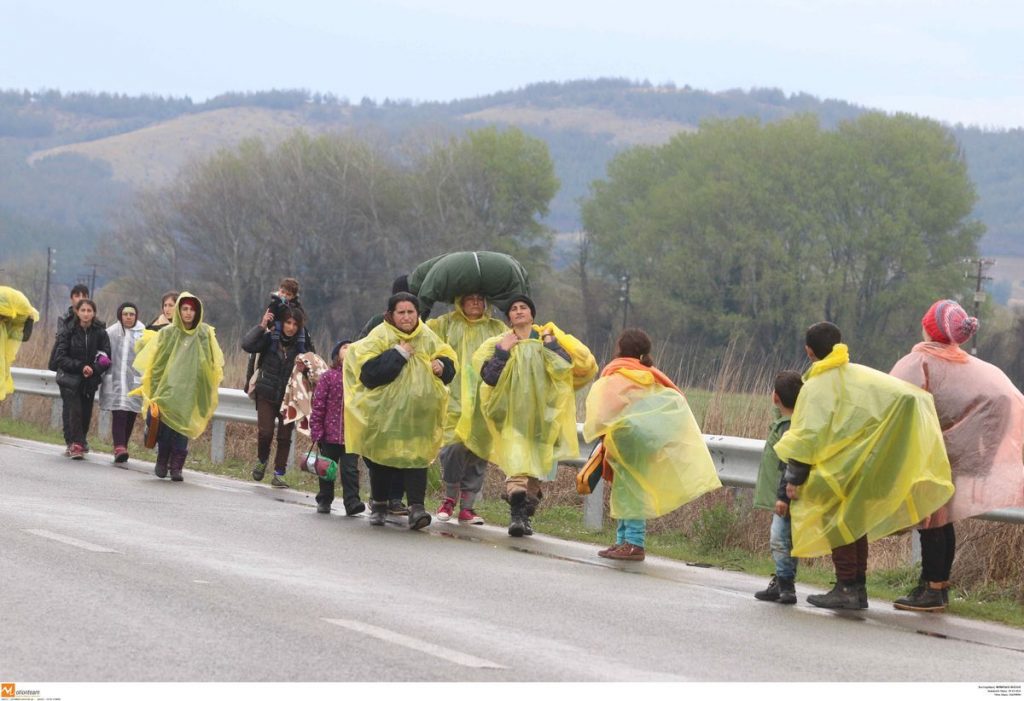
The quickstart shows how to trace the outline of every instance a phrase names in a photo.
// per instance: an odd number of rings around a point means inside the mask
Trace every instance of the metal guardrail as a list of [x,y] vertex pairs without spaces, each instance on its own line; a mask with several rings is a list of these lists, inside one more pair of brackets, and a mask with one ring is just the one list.
[[[720,479],[726,487],[751,488],[755,486],[764,440],[704,434],[704,439],[715,463]],[[219,392],[219,404],[211,423],[211,460],[216,463],[223,462],[226,426],[230,422],[256,424],[257,419],[252,400],[241,390],[221,388]],[[60,393],[55,381],[55,375],[52,371],[11,367],[15,388],[12,413],[16,418],[21,409],[21,396],[26,394],[59,398]],[[584,523],[589,528],[600,529],[603,519],[603,480],[594,492],[584,500]],[[985,520],[1024,525],[1024,508],[994,510],[976,517]],[[53,402],[51,412],[51,426],[59,426],[61,418],[60,403]],[[581,443],[581,454],[589,455],[590,445],[584,443],[582,437],[582,424],[577,424]],[[561,460],[562,464],[578,467],[585,461],[581,459]]]

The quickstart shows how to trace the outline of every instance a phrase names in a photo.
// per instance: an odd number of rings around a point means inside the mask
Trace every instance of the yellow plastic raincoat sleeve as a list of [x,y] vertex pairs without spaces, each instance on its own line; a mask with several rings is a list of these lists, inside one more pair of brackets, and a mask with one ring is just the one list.
[[15,390],[11,372],[18,350],[22,344],[25,325],[29,318],[34,322],[39,320],[39,314],[22,292],[10,287],[0,285],[0,401]]
[[[363,456],[382,465],[401,468],[422,468],[433,462],[440,450],[444,433],[444,422],[449,390],[431,369],[432,361],[443,356],[458,365],[456,353],[421,321],[411,334],[405,334],[387,322],[379,325],[365,338],[352,344],[347,351],[344,364],[345,419],[344,424],[346,450]],[[402,341],[413,344],[414,352],[396,379],[389,384],[369,389],[359,379],[364,364]]]
[[913,526],[942,506],[953,493],[949,465],[931,395],[907,383],[867,367],[845,362],[818,373],[812,365],[797,401],[791,427],[774,447],[781,461],[795,460],[812,465],[809,477],[790,507],[793,521],[793,555],[799,557],[821,556],[866,534],[871,541]]
[[507,475],[526,475],[541,479],[547,478],[557,460],[579,455],[571,364],[557,354],[547,349],[536,339],[521,340],[514,346],[496,386],[492,387],[482,381],[480,371],[485,362],[491,358],[501,337],[497,336],[484,343],[473,356],[463,400],[463,412],[457,428],[458,436],[472,452],[498,465]]
[[552,322],[549,322],[543,326],[534,326],[541,338],[547,333],[551,333],[562,348],[567,351],[572,361],[572,378],[574,390],[579,390],[587,385],[596,377],[598,370],[598,363],[589,348],[574,336],[563,331]]
[[590,441],[603,438],[607,459],[614,474],[610,499],[611,517],[619,519],[649,519],[665,515],[696,498],[721,486],[714,464],[694,416],[683,394],[655,382],[651,374],[627,370],[615,372],[599,379],[591,389],[586,401],[585,440]]

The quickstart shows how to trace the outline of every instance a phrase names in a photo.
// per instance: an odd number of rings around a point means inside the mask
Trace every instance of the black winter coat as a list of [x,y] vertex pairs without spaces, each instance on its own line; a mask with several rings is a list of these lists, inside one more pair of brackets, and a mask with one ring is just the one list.
[[281,403],[298,354],[298,347],[294,339],[289,340],[283,337],[276,350],[272,348],[272,333],[260,325],[256,325],[246,333],[241,342],[242,349],[246,352],[258,354],[258,374],[255,389],[257,399],[264,399],[278,405]]
[[53,359],[57,370],[73,375],[81,376],[83,368],[87,365],[92,366],[93,372],[91,377],[83,379],[80,386],[83,394],[92,395],[100,385],[102,375],[108,368],[101,368],[96,365],[95,360],[97,353],[103,351],[108,357],[112,354],[109,339],[104,325],[96,319],[92,323],[88,328],[83,329],[80,324],[63,325],[59,328]]

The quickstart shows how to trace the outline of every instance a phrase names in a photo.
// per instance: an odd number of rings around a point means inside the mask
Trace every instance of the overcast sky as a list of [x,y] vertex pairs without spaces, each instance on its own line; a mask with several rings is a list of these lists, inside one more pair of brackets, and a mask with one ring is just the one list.
[[445,100],[511,89],[541,81],[619,76],[710,89],[773,87],[895,111],[908,111],[941,119],[993,127],[1024,127],[1024,0],[763,0],[759,1],[547,0],[378,0],[323,2],[308,0],[179,0],[157,3],[144,0],[0,0],[0,88],[48,88],[189,96],[199,101],[227,91],[298,87],[351,98]]

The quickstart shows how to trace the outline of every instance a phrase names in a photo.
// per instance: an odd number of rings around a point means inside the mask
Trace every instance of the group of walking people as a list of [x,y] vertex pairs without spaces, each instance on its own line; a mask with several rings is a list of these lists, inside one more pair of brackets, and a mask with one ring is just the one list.
[[[552,322],[539,323],[536,304],[526,293],[508,297],[503,323],[481,291],[460,295],[447,315],[423,321],[419,299],[407,290],[404,277],[396,281],[384,313],[366,324],[361,339],[336,341],[326,362],[317,357],[294,278],[283,279],[258,323],[244,335],[240,347],[253,356],[246,388],[258,408],[258,446],[252,477],[259,482],[273,466],[272,486],[283,487],[294,428],[307,429],[319,456],[338,464],[345,514],[363,513],[357,464],[361,455],[370,476],[369,524],[383,526],[389,513],[406,515],[409,529],[423,529],[434,519],[472,525],[484,523],[474,509],[490,464],[504,471],[511,537],[533,535],[532,519],[561,460],[578,456],[576,395],[593,382],[586,399],[584,439],[595,444],[602,477],[610,483],[610,512],[618,522],[615,542],[598,553],[602,558],[644,560],[646,523],[722,486],[698,425],[681,390],[653,364],[651,338],[641,329],[625,329],[617,339],[613,358],[601,372],[590,349]],[[837,577],[832,592],[807,597],[815,607],[865,609],[868,541],[916,527],[921,538],[922,570],[919,586],[895,603],[898,609],[944,611],[955,550],[955,521],[999,508],[1024,506],[1024,398],[1003,372],[960,349],[979,325],[953,300],[939,300],[922,317],[923,340],[887,374],[852,362],[838,326],[823,321],[808,328],[804,346],[812,366],[802,375],[788,370],[776,375],[771,397],[779,415],[770,428],[755,491],[755,505],[773,511],[769,542],[776,571],[760,600],[794,604],[798,558],[831,555]],[[51,361],[64,403],[66,455],[80,460],[87,451],[86,433],[97,389],[104,409],[111,411],[115,462],[125,462],[136,415],[146,416],[147,442],[157,445],[156,475],[180,482],[189,440],[201,434],[216,407],[224,360],[213,328],[203,322],[203,303],[189,292],[164,294],[160,315],[145,327],[136,304],[120,304],[115,323],[104,329],[85,288],[72,289],[72,306],[61,320]],[[34,310],[16,291],[0,286],[0,334],[6,371],[17,343],[30,333]],[[427,470],[439,461],[445,494],[433,515],[426,508]],[[335,496],[335,480],[320,477],[317,511],[330,514]]]

